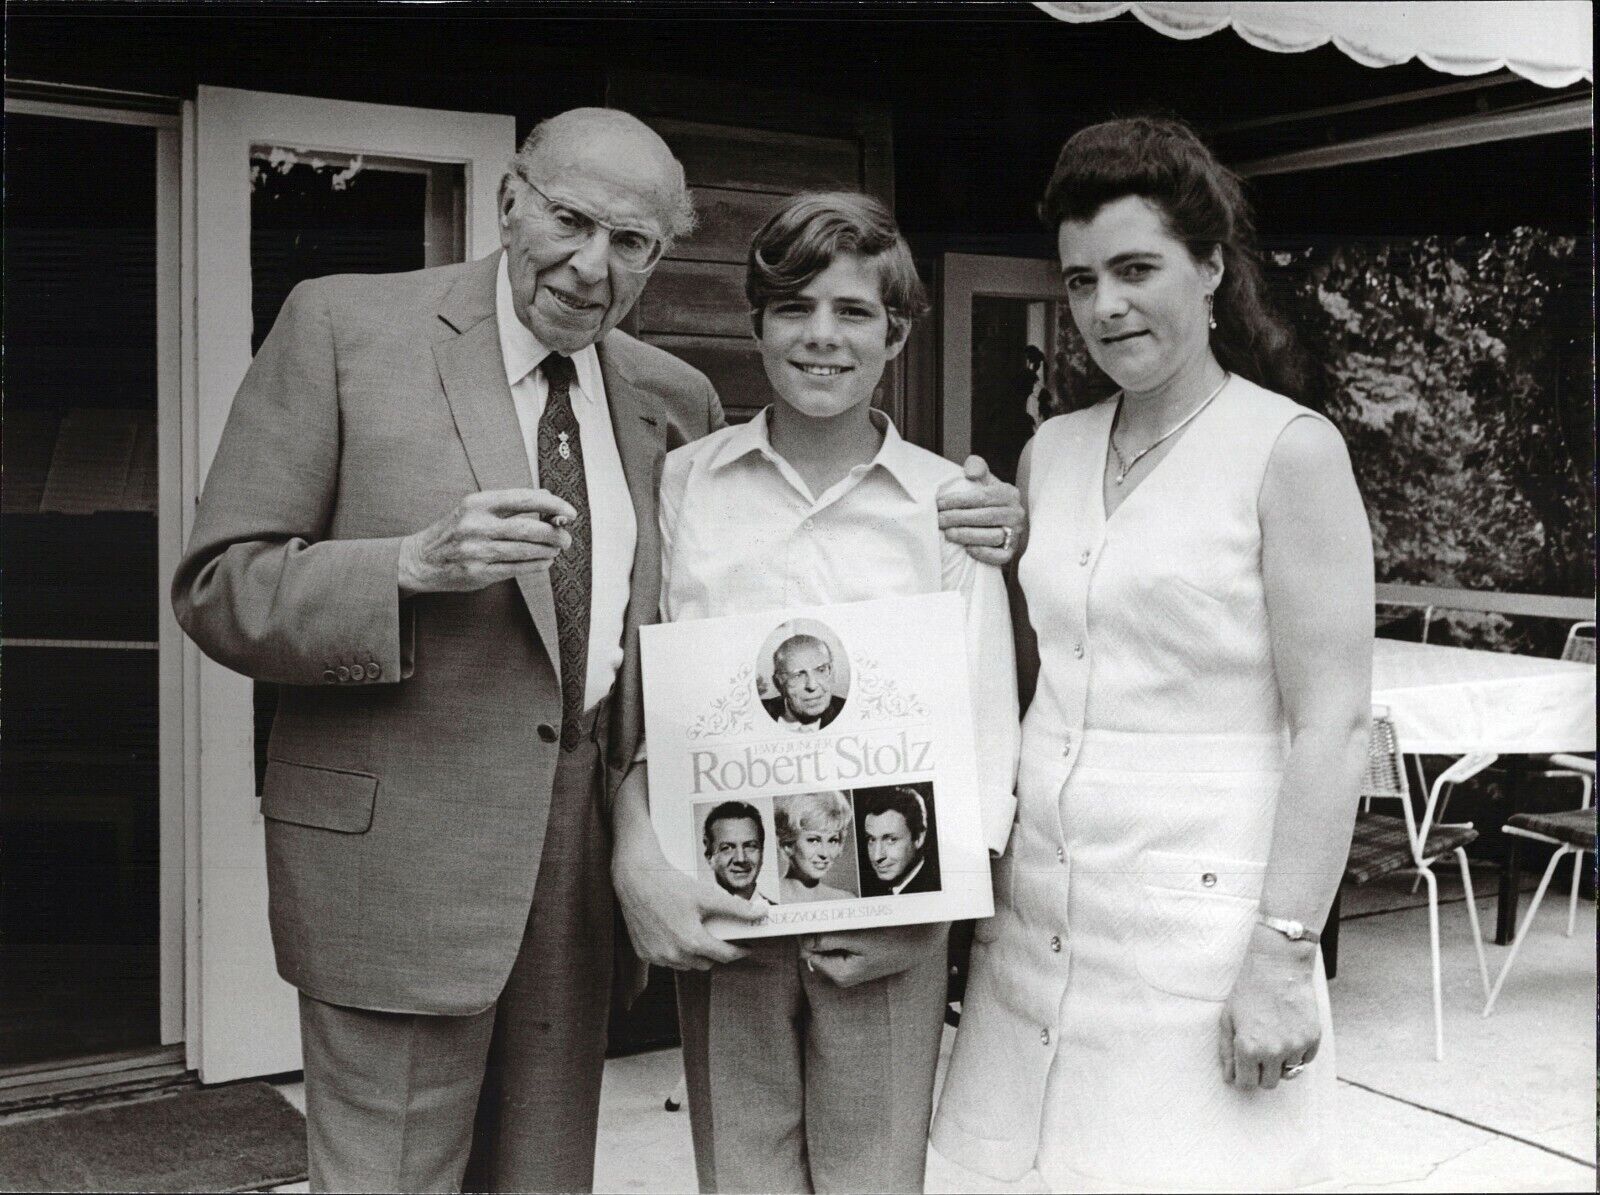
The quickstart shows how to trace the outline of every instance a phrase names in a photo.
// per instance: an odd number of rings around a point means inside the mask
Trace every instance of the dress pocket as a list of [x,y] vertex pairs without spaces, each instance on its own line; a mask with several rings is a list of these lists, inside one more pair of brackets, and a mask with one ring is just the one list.
[[1136,929],[1135,963],[1144,981],[1157,990],[1180,997],[1219,1002],[1228,996],[1243,960],[1258,906],[1266,864],[1229,858],[1147,850],[1141,860],[1142,915]]

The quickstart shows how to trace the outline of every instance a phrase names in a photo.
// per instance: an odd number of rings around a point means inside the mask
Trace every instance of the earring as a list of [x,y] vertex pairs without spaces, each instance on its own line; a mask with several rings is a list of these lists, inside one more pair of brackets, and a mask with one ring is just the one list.
[[1214,310],[1214,295],[1208,292],[1205,299],[1208,313],[1208,325],[1211,330],[1215,330],[1218,326]]

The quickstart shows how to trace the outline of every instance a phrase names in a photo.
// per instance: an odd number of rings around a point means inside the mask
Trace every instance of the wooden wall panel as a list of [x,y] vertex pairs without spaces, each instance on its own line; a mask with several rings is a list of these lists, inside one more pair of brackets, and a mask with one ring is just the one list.
[[683,165],[691,186],[723,187],[785,195],[808,189],[859,188],[863,182],[861,145],[852,139],[808,135],[668,119],[650,120]]
[[695,233],[672,247],[672,258],[731,263],[743,266],[750,242],[754,234],[778,206],[783,197],[771,193],[733,190],[724,188],[695,186],[691,188],[699,220]]
[[706,374],[713,384],[732,421],[737,413],[746,417],[765,406],[771,399],[771,391],[758,349],[752,339],[741,340],[687,335],[658,335],[645,336],[647,341],[665,349]]
[[678,333],[722,336],[747,339],[752,335],[748,306],[744,293],[744,266],[740,265],[676,260],[668,257],[657,267],[639,301],[639,327],[642,333]]

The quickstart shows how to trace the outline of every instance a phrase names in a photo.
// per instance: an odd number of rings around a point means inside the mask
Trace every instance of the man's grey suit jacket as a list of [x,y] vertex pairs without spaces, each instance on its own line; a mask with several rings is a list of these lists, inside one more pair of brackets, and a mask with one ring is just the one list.
[[[236,396],[172,590],[179,622],[209,656],[240,673],[284,686],[269,746],[264,794],[271,928],[280,974],[311,997],[348,1006],[416,1013],[459,1014],[480,1011],[497,999],[520,944],[536,884],[558,746],[540,737],[539,726],[560,724],[559,649],[548,575],[541,572],[470,593],[397,597],[400,539],[438,519],[470,492],[531,485],[530,471],[503,364],[494,309],[496,257],[402,275],[328,276],[295,287]],[[611,416],[639,527],[624,645],[606,750],[608,798],[643,734],[637,626],[657,618],[659,579],[656,495],[663,453],[723,425],[721,406],[706,377],[670,355],[614,330],[598,346]]]

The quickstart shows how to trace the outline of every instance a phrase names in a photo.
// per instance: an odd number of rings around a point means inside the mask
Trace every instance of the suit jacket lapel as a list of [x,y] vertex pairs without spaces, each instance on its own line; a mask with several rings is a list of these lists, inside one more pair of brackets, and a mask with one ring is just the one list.
[[[636,519],[637,530],[628,608],[624,628],[624,660],[617,688],[625,708],[639,683],[638,669],[637,632],[639,625],[656,621],[660,597],[660,549],[657,508],[657,493],[665,450],[664,411],[651,392],[637,385],[621,359],[602,342],[598,349],[613,428]],[[619,745],[629,758],[643,728],[634,724],[633,711],[623,708],[613,724],[619,723],[623,738],[633,740]]]
[[602,347],[600,357],[612,423],[637,522],[637,534],[631,587],[630,622],[637,626],[638,600],[643,598],[651,608],[642,621],[655,621],[654,609],[659,600],[660,559],[657,520],[657,490],[665,448],[665,431],[662,425],[663,414],[649,392],[638,387],[612,354]]
[[[434,353],[444,390],[475,478],[481,490],[528,488],[533,484],[521,431],[505,373],[494,309],[494,291],[498,259],[497,255],[479,262],[449,290],[439,316],[460,334],[435,343]],[[518,585],[553,667],[559,676],[559,644],[554,603],[547,571],[518,576]]]

